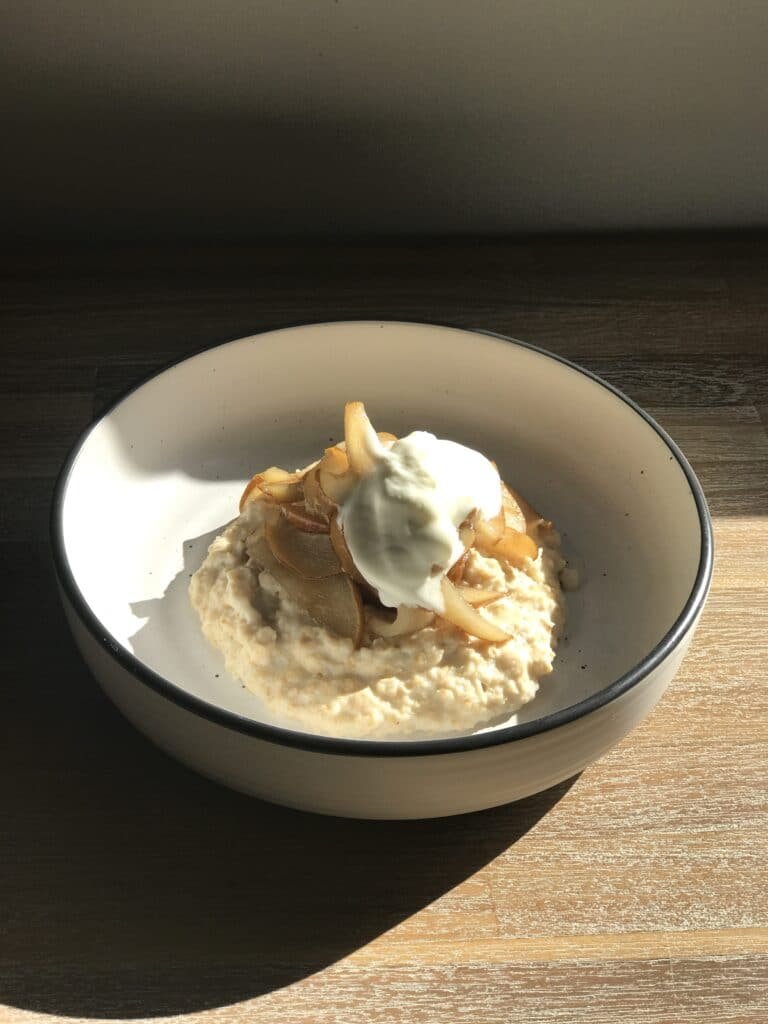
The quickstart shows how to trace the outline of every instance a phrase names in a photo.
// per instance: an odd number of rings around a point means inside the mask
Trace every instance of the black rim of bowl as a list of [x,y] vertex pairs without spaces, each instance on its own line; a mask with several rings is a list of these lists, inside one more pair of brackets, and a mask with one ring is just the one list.
[[[428,756],[477,750],[519,740],[562,727],[606,705],[633,688],[663,662],[694,623],[708,593],[713,563],[713,541],[711,520],[703,490],[682,452],[664,429],[633,400],[594,373],[565,358],[540,347],[492,331],[432,321],[408,321],[368,318],[297,322],[258,330],[250,334],[203,347],[174,360],[143,378],[110,404],[83,432],[73,446],[56,480],[51,511],[51,536],[54,565],[64,594],[92,638],[137,680],[182,707],[217,724],[280,745],[332,754],[381,757],[404,756]],[[331,324],[372,323],[438,327],[488,337],[538,353],[580,373],[624,402],[660,436],[686,476],[697,510],[701,535],[699,564],[692,590],[677,620],[658,644],[634,667],[606,687],[578,703],[529,722],[497,728],[492,731],[444,738],[413,740],[379,740],[339,738],[317,735],[266,724],[220,707],[195,696],[151,669],[109,634],[89,606],[77,584],[67,558],[63,534],[63,509],[68,481],[78,455],[94,428],[130,395],[151,380],[189,359],[250,337],[266,336],[276,331]]]

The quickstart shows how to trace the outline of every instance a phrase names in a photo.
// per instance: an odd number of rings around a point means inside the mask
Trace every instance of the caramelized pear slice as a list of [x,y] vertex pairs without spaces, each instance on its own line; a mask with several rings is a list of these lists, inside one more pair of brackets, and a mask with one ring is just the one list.
[[330,517],[335,514],[337,507],[321,487],[319,477],[319,467],[315,467],[307,473],[304,479],[304,496],[307,508],[312,511]]
[[303,482],[300,476],[298,479],[270,481],[265,481],[260,484],[260,488],[268,498],[279,504],[290,503],[294,503],[303,500]]
[[[378,431],[377,435],[382,444],[391,444],[398,440],[397,436],[389,432],[383,431]],[[343,451],[346,451],[346,440],[342,440],[338,442],[334,445]]]
[[505,592],[487,589],[483,589],[466,586],[460,586],[456,589],[465,602],[473,607],[482,607],[495,601],[503,597]]
[[527,534],[509,528],[504,531],[502,538],[496,543],[491,552],[494,558],[505,561],[518,568],[522,568],[528,560],[536,559],[538,555],[538,546],[535,540]]
[[325,515],[309,510],[303,502],[287,503],[280,506],[280,510],[290,524],[299,530],[312,533],[329,533],[329,518]]
[[319,464],[323,470],[335,476],[340,476],[349,471],[349,461],[345,450],[339,444],[325,449],[325,452]]
[[248,550],[255,562],[270,573],[290,597],[312,617],[315,622],[340,636],[351,639],[355,647],[360,647],[365,629],[365,619],[362,601],[357,586],[347,575],[342,573],[317,580],[302,579],[275,558],[264,536],[258,536],[249,542]]
[[321,465],[318,469],[318,481],[321,489],[329,500],[337,506],[343,504],[349,495],[355,484],[355,479],[351,470],[341,475],[337,475],[325,470]]
[[240,512],[250,502],[265,497],[278,503],[301,500],[303,496],[303,487],[302,480],[304,471],[295,472],[291,473],[279,467],[270,467],[251,478],[240,499]]
[[476,532],[475,527],[465,522],[460,526],[458,531],[460,540],[465,549],[469,549],[474,546],[476,538]]
[[527,520],[520,501],[518,497],[508,488],[506,484],[502,484],[502,490],[503,508],[505,523],[506,527],[523,533],[527,532]]
[[448,571],[446,575],[453,583],[460,583],[463,579],[464,574],[469,556],[469,551],[466,550]]
[[[350,470],[350,464],[347,449],[346,441],[342,441],[326,449],[320,464],[323,470],[337,476],[345,475]],[[380,442],[387,447],[397,441],[397,436],[387,432],[378,432],[377,436]]]
[[254,501],[262,500],[266,497],[260,487],[262,479],[262,474],[256,474],[251,479],[246,486],[241,496],[239,504],[239,511],[242,512],[247,505]]
[[[504,484],[504,491],[510,498],[505,500],[505,513],[508,499],[515,503],[519,509],[524,521],[524,531],[537,540],[540,532],[547,532],[553,529],[552,522],[543,518],[539,512],[521,495]],[[515,525],[507,520],[507,526]],[[518,525],[516,529],[522,529]]]
[[505,527],[504,513],[503,508],[494,518],[486,520],[479,519],[476,524],[475,530],[476,534],[475,544],[480,551],[487,553],[503,535]]
[[445,608],[442,614],[443,618],[467,633],[482,640],[494,643],[504,643],[510,639],[510,635],[487,619],[476,609],[470,606],[464,599],[459,591],[449,579],[443,578],[441,585]]
[[355,564],[350,553],[342,530],[335,516],[331,519],[330,526],[330,542],[344,572],[361,583],[367,583],[360,573]]
[[265,536],[271,552],[278,561],[304,579],[311,580],[323,579],[341,573],[342,567],[327,533],[307,532],[296,529],[284,516],[280,516],[273,521],[265,524]]
[[344,423],[346,451],[352,473],[359,477],[364,476],[373,471],[376,465],[372,454],[379,445],[378,437],[371,424],[362,402],[346,402],[344,413]]
[[271,466],[265,470],[260,474],[264,481],[268,483],[283,481],[290,481],[300,478],[301,472],[292,472],[276,466]]
[[432,624],[435,617],[433,612],[419,608],[400,606],[393,620],[381,612],[371,611],[368,616],[367,622],[369,630],[378,637],[393,638],[414,633]]
[[345,409],[345,430],[352,436],[351,448],[346,440],[327,448],[318,465],[317,483],[329,501],[339,506],[348,498],[356,479],[373,469],[374,463],[372,452],[375,436],[383,444],[389,445],[397,440],[394,435],[384,432],[375,435],[362,403],[348,403]]

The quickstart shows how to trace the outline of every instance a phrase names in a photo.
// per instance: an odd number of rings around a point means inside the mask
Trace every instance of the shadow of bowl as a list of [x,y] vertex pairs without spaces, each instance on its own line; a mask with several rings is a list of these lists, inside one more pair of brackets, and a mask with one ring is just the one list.
[[[61,1016],[122,1019],[186,1013],[258,997],[323,969],[420,910],[485,866],[529,831],[565,794],[573,780],[513,805],[459,817],[408,822],[377,822],[324,818],[262,803],[210,783],[177,765],[145,742],[100,699],[92,709],[89,732],[73,757],[72,736],[60,735],[58,753],[68,770],[29,782],[17,798],[9,791],[6,806],[15,826],[0,869],[0,899],[3,909],[0,958],[0,1003]],[[92,687],[70,645],[57,652],[77,680],[68,680],[70,687]]]

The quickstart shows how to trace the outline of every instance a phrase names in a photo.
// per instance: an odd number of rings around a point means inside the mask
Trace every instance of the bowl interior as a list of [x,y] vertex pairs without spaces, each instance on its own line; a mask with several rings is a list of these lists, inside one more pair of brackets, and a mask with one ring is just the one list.
[[542,353],[485,335],[443,327],[397,323],[347,322],[291,328],[233,342],[190,358],[142,385],[99,421],[80,448],[66,483],[61,510],[64,550],[75,581],[86,603],[115,641],[173,684],[221,708],[271,724],[285,725],[224,671],[221,657],[204,641],[187,597],[188,581],[218,530],[236,515],[241,488],[254,472],[269,465],[301,466],[340,436],[343,403],[351,397],[364,400],[376,427],[400,434],[419,427],[475,447],[497,461],[503,477],[557,524],[567,559],[580,571],[581,587],[568,595],[569,619],[553,673],[543,679],[538,697],[511,721],[525,722],[574,704],[614,682],[654,648],[675,622],[692,590],[700,560],[701,530],[695,501],[683,469],[661,436],[629,404],[583,373]]

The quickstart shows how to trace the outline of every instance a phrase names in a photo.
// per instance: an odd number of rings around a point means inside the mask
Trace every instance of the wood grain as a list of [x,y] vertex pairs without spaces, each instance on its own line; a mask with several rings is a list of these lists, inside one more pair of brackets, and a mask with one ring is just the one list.
[[[184,1017],[191,1024],[428,1022],[432,1024],[571,1024],[764,1024],[768,1019],[768,689],[768,238],[758,235],[290,245],[8,252],[0,260],[0,431],[0,565],[0,615],[7,640],[0,696],[0,1022]],[[646,405],[679,443],[705,486],[715,523],[716,567],[712,595],[681,671],[659,707],[633,734],[576,780],[514,806],[437,822],[383,823],[331,821],[257,803],[199,779],[146,744],[101,695],[73,649],[55,594],[47,537],[48,506],[54,475],[77,432],[121,391],[158,366],[205,344],[290,322],[353,316],[431,319],[497,330],[549,347],[596,370]]]

